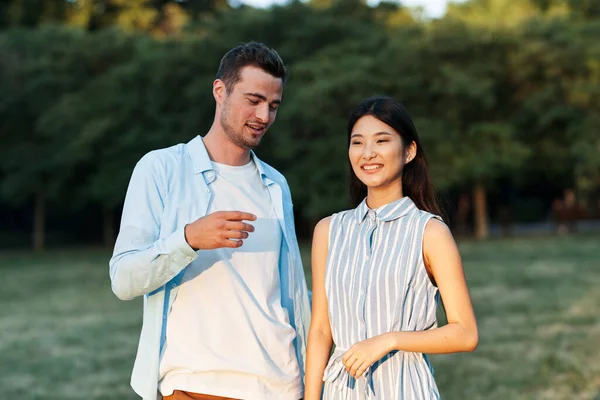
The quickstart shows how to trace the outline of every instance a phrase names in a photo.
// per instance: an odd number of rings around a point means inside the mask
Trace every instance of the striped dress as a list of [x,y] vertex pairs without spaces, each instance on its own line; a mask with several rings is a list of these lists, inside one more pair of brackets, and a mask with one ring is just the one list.
[[391,352],[374,364],[360,378],[355,379],[348,374],[342,365],[342,356],[354,343],[392,331],[422,331],[436,327],[436,310],[439,293],[437,287],[431,283],[424,265],[422,253],[422,239],[426,224],[434,215],[418,209],[410,198],[405,197],[374,210],[368,208],[365,200],[355,209],[335,214],[331,217],[325,283],[332,334],[335,348],[324,373],[324,400],[386,399],[421,400],[439,399],[439,393],[433,377],[433,370],[425,354],[399,351]]

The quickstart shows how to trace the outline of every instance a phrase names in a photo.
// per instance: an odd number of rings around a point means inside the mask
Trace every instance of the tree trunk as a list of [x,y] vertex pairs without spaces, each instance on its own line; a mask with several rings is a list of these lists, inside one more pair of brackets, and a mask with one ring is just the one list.
[[45,196],[43,186],[39,185],[35,195],[34,211],[33,232],[33,246],[35,251],[43,251],[45,246]]
[[475,222],[475,237],[480,240],[486,239],[489,235],[489,230],[487,206],[486,191],[485,186],[482,180],[480,180],[475,183],[473,190],[474,224]]
[[115,227],[114,220],[113,209],[108,207],[103,207],[103,237],[104,245],[108,248],[113,247],[115,242]]
[[469,191],[465,191],[460,194],[458,201],[458,205],[455,218],[456,224],[456,234],[459,236],[467,236],[470,231],[469,223],[468,222],[472,207],[472,202],[471,195]]

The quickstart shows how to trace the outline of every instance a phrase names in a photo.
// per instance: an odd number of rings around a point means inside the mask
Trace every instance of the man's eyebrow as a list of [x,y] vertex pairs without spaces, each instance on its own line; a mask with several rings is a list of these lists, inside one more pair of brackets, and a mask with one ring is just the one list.
[[[264,101],[267,101],[267,98],[263,95],[259,93],[254,93],[248,92],[250,93],[243,93],[247,96],[250,96],[258,98]],[[270,103],[272,103],[281,104],[281,100],[275,100]]]
[[244,95],[249,96],[256,97],[264,101],[266,101],[267,100],[265,96],[259,93],[255,93],[249,92],[248,93],[244,93]]

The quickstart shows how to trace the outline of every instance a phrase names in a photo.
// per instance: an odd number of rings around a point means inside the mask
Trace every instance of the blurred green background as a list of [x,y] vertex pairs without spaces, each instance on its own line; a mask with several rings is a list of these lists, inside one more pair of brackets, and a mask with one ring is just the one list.
[[475,353],[431,357],[443,399],[600,399],[600,278],[600,0],[467,0],[449,4],[445,14],[434,17],[423,8],[411,8],[399,1],[329,0],[290,1],[263,9],[225,0],[5,0],[0,3],[0,271],[4,283],[0,295],[0,397],[26,399],[135,399],[128,382],[141,324],[141,300],[120,303],[109,290],[108,261],[117,231],[126,187],[136,161],[148,151],[186,141],[207,131],[215,115],[211,87],[221,56],[238,43],[256,40],[276,48],[292,72],[278,116],[256,153],[284,174],[291,186],[309,282],[311,230],[320,218],[348,207],[346,121],[358,101],[373,94],[388,94],[402,101],[416,121],[449,224],[460,245],[480,327],[480,345]]

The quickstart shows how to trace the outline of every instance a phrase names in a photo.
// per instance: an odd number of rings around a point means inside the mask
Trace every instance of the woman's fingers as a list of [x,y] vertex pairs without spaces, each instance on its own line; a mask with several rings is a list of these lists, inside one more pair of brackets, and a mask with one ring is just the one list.
[[[350,375],[356,378],[358,378],[357,372],[362,368],[368,364],[362,360],[356,360],[358,361],[354,362],[349,372]],[[363,370],[363,372],[365,368],[366,369],[365,367]]]
[[370,366],[369,364],[365,362],[366,363],[362,363],[360,367],[357,370],[354,375],[354,378],[357,379],[361,377],[368,368],[370,368]]
[[351,369],[356,362],[358,362],[357,358],[355,356],[351,356],[347,358],[345,362],[343,362],[344,365],[347,372],[350,372]]

